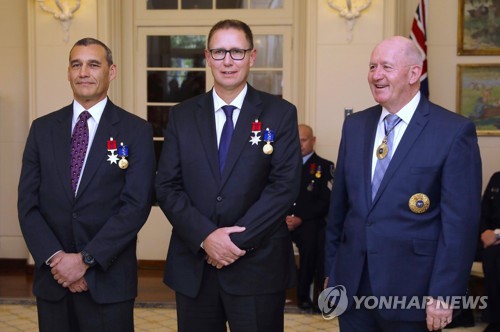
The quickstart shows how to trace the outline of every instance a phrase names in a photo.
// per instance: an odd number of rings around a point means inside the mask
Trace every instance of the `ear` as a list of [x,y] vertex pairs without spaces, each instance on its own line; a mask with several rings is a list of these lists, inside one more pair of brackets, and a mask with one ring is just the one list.
[[117,73],[117,69],[116,64],[112,64],[109,69],[109,81],[111,81],[116,78]]
[[211,58],[210,51],[207,49],[205,49],[205,53],[204,51],[207,66],[211,68],[212,60],[212,56]]
[[257,50],[254,48],[250,53],[250,63],[249,61],[250,67],[253,66],[254,62],[255,62]]
[[422,73],[422,66],[418,65],[412,65],[410,68],[409,81],[410,85],[412,85],[418,82]]

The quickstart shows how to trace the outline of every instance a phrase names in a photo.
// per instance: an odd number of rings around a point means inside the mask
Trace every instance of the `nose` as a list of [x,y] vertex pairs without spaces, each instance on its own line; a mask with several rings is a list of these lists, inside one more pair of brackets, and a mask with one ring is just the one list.
[[375,80],[381,79],[383,76],[383,70],[378,66],[377,66],[371,70],[370,73],[371,77]]
[[224,65],[231,65],[233,61],[229,52],[226,52],[224,59],[222,60]]
[[81,76],[85,77],[89,75],[89,66],[88,66],[85,64],[81,66],[79,72],[79,76]]

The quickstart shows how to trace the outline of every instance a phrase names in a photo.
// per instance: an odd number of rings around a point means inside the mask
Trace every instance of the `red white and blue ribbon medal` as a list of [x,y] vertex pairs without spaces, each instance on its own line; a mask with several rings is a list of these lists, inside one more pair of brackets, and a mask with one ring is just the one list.
[[128,168],[129,164],[127,159],[126,159],[128,156],[128,146],[124,145],[123,142],[121,142],[119,147],[118,148],[118,156],[121,158],[119,162],[118,161],[118,165],[121,169],[125,169]]
[[109,163],[112,164],[117,164],[118,162],[118,155],[114,154],[117,150],[116,141],[112,138],[114,137],[110,137],[110,138],[107,142],[107,150],[110,154],[107,155],[108,157],[107,161],[111,162]]
[[268,155],[272,154],[273,152],[273,147],[270,142],[274,142],[274,131],[273,131],[268,128],[266,128],[266,130],[264,133],[264,140],[266,143],[263,147],[263,152]]
[[252,123],[252,134],[250,137],[250,141],[248,141],[252,143],[252,145],[258,145],[261,140],[260,133],[261,135],[261,131],[262,123],[257,120],[259,119],[256,119],[255,122]]

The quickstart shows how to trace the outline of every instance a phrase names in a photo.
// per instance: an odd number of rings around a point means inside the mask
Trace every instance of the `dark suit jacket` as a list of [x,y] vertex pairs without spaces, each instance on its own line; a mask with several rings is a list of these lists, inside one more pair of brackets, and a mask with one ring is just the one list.
[[[232,240],[238,247],[249,251],[232,265],[217,271],[221,286],[228,293],[240,295],[262,294],[281,291],[294,284],[295,270],[290,235],[283,221],[287,210],[297,195],[299,185],[301,161],[298,136],[296,107],[286,101],[248,86],[248,90],[232,138],[223,174],[220,176],[212,91],[183,102],[171,110],[162,151],[156,185],[157,195],[160,206],[173,226],[164,277],[164,282],[176,291],[194,298],[198,293],[206,264],[205,255],[199,244],[216,228],[236,225],[247,227],[244,232],[231,234]],[[275,131],[274,152],[268,156],[262,152],[263,142],[253,146],[250,141],[251,125],[257,118],[262,124],[261,138],[266,128]]]
[[302,167],[300,190],[298,197],[288,213],[290,215],[295,215],[301,218],[303,223],[313,222],[317,222],[324,225],[325,220],[329,207],[334,168],[334,164],[330,161],[322,158],[315,153],[313,153]]
[[481,227],[481,233],[488,229],[492,230],[500,228],[500,172],[497,172],[492,175],[484,192],[482,200]]
[[[327,226],[326,273],[330,272],[329,285],[344,285],[352,305],[352,296],[356,294],[363,269],[366,261],[373,294],[377,296],[403,295],[412,296],[440,296],[465,295],[476,244],[480,211],[481,185],[481,163],[475,128],[471,121],[431,103],[423,96],[396,150],[373,203],[371,197],[371,170],[373,151],[376,128],[382,109],[379,105],[347,117],[344,123]],[[380,310],[384,318],[394,320],[425,320],[425,310]],[[425,212],[418,215],[409,209],[409,199],[416,193],[424,193],[430,200],[430,208]]]
[[[111,303],[135,298],[137,291],[136,235],[149,215],[153,191],[155,162],[151,126],[146,121],[121,109],[108,100],[98,126],[83,173],[77,196],[73,194],[70,184],[70,151],[72,112],[72,105],[37,119],[32,124],[25,148],[19,187],[18,209],[21,228],[26,242],[35,261],[34,294],[46,300],[58,300],[70,292],[55,281],[45,261],[58,250],[76,254],[84,249],[95,257],[97,265],[87,270],[85,277],[91,295],[97,303]],[[112,136],[118,143],[122,142],[129,147],[129,167],[124,170],[108,161],[107,142]]]

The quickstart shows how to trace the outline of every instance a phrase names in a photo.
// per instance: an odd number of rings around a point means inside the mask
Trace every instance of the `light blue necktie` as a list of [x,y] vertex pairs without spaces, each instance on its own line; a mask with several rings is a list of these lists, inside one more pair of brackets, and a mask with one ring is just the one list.
[[372,181],[372,200],[374,199],[390,162],[393,152],[392,150],[393,146],[394,131],[393,130],[400,121],[401,120],[398,116],[393,114],[389,114],[384,118],[385,124],[385,133],[387,142],[386,143],[388,147],[388,152],[384,159],[378,159],[375,169]]
[[224,124],[220,139],[219,146],[219,159],[220,173],[222,174],[230,144],[231,140],[234,130],[234,125],[232,115],[233,117],[233,112],[237,107],[230,105],[226,105],[221,107],[226,115],[226,120]]

